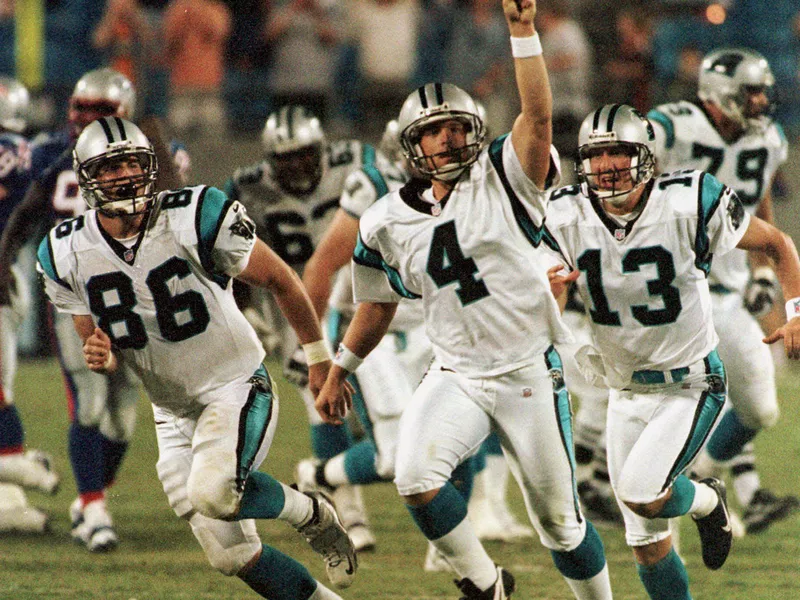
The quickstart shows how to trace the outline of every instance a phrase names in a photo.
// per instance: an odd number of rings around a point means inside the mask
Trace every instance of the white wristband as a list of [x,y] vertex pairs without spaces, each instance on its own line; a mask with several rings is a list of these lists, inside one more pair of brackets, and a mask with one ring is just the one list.
[[362,363],[364,359],[358,356],[350,350],[342,343],[340,343],[334,359],[334,364],[351,373],[355,372]]
[[526,58],[542,55],[542,48],[538,33],[534,33],[534,35],[529,37],[510,37],[512,52],[512,56],[515,58]]
[[800,297],[795,297],[786,302],[785,306],[786,312],[787,321],[789,321],[795,317],[800,316]]
[[107,370],[111,367],[113,360],[113,351],[109,350],[107,358],[104,363],[103,366],[103,370]]
[[319,340],[301,345],[305,354],[307,365],[309,366],[330,360],[330,353],[327,345],[324,340]]

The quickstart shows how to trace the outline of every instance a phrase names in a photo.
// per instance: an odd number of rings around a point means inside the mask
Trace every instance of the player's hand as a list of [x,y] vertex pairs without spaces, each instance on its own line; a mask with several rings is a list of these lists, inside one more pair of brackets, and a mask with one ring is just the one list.
[[306,387],[309,383],[309,367],[308,367],[305,353],[302,347],[298,346],[291,356],[285,361],[283,373],[285,378],[291,383],[299,387]]
[[558,273],[564,269],[563,265],[557,265],[548,269],[547,274],[553,296],[558,299],[566,291],[570,284],[576,280],[580,275],[580,271],[578,270],[573,271],[565,275]]
[[783,339],[787,357],[794,360],[800,359],[800,317],[794,317],[788,323],[777,329],[771,334],[763,338],[763,343],[771,344]]
[[533,24],[536,11],[536,2],[533,0],[503,0],[502,4],[506,19],[509,24],[519,23],[529,25]]
[[101,329],[96,326],[93,334],[86,339],[83,348],[83,352],[86,363],[89,369],[95,372],[106,373],[115,370],[117,362],[112,350],[110,337]]
[[747,310],[757,318],[762,318],[770,312],[777,298],[779,292],[779,288],[776,276],[773,270],[768,267],[759,267],[753,271],[751,280],[748,283],[744,292],[744,305]]
[[315,404],[315,408],[325,423],[337,425],[341,425],[348,412],[352,407],[352,400],[353,388],[346,380],[339,376],[346,372],[337,369],[336,373],[330,372],[324,384],[316,396]]

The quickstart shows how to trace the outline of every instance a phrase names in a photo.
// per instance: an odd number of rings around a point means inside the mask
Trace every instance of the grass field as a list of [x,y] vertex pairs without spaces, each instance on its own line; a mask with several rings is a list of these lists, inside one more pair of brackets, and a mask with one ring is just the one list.
[[[25,424],[28,445],[52,452],[65,481],[55,498],[30,494],[31,501],[53,515],[52,532],[42,536],[0,536],[0,600],[78,599],[83,600],[232,600],[258,597],[238,579],[225,577],[210,568],[186,523],[176,518],[169,508],[154,471],[157,455],[149,403],[142,399],[136,435],[117,484],[111,490],[109,503],[121,542],[118,551],[107,555],[93,555],[70,541],[67,507],[76,494],[66,455],[67,419],[59,370],[52,361],[23,362],[18,375],[17,402]],[[702,566],[696,532],[690,521],[683,523],[682,548],[688,567],[695,600],[800,600],[800,514],[762,534],[738,540],[723,570],[711,573]],[[414,526],[390,484],[368,487],[365,494],[378,541],[377,552],[360,556],[360,574],[354,586],[342,594],[346,599],[371,600],[386,599],[419,600],[458,597],[449,575],[424,573],[421,567],[427,543]],[[800,493],[800,426],[796,423],[800,405],[800,370],[781,377],[782,418],[777,427],[756,439],[763,482],[779,493]],[[558,600],[572,598],[541,544],[533,541],[515,545],[487,544],[492,557],[515,573],[519,589],[514,598]],[[262,469],[289,483],[297,460],[310,454],[305,414],[299,399],[284,385],[277,437]],[[646,599],[620,530],[602,530],[616,600]],[[317,578],[325,578],[322,562],[293,529],[283,523],[265,522],[259,525],[263,540],[302,561]],[[519,495],[514,488],[512,498],[516,511],[521,514]]]

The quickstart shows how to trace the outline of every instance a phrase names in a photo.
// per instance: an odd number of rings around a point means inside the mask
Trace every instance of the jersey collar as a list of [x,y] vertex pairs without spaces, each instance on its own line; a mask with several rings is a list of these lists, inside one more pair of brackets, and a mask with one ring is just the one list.
[[431,182],[425,179],[413,178],[400,189],[400,197],[408,206],[418,212],[433,216],[439,216],[443,210],[452,193],[452,188],[443,199],[433,205],[420,197],[424,191],[431,187]]
[[639,214],[634,218],[623,225],[617,222],[606,213],[598,197],[594,194],[590,192],[589,197],[592,207],[601,221],[616,241],[622,242],[628,237],[635,223],[637,223],[646,209],[654,183],[654,179],[651,179],[646,185],[642,198],[643,205]]

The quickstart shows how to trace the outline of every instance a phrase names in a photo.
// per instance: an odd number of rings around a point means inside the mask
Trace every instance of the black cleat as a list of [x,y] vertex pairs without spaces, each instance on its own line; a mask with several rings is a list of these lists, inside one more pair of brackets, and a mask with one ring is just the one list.
[[515,579],[511,573],[498,566],[496,569],[498,576],[496,582],[488,590],[481,591],[477,587],[470,579],[454,580],[455,584],[464,595],[459,600],[505,600],[510,597],[515,590]]
[[748,534],[759,533],[764,531],[772,524],[788,517],[796,510],[800,509],[800,499],[794,496],[778,497],[764,487],[756,491],[751,501],[747,506],[742,517]]
[[726,499],[726,488],[723,482],[715,478],[706,478],[698,482],[712,488],[718,496],[718,502],[715,508],[707,516],[700,518],[691,517],[695,520],[700,537],[703,562],[708,569],[715,570],[721,568],[728,557],[732,544],[732,529]]

